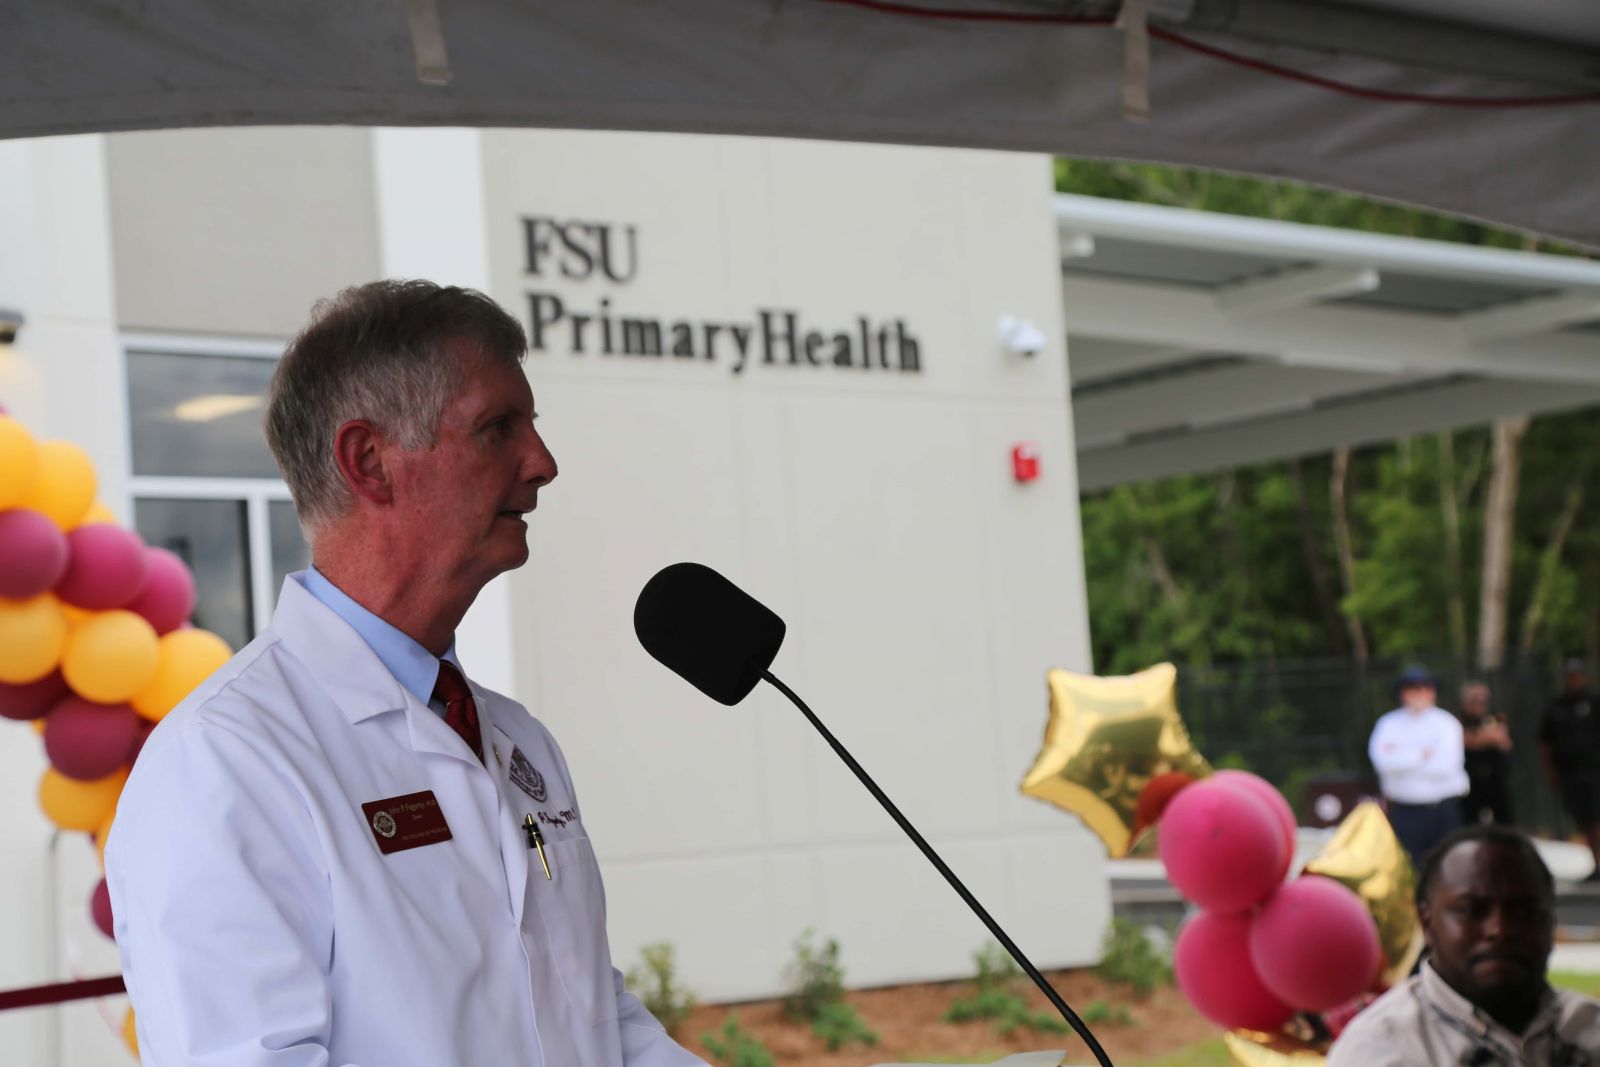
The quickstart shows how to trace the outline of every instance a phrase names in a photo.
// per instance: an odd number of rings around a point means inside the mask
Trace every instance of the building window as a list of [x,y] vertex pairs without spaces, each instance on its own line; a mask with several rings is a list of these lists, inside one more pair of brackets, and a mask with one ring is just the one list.
[[197,585],[196,625],[217,633],[237,649],[269,622],[284,575],[309,565],[309,550],[301,535],[289,495],[266,446],[260,425],[267,386],[275,364],[276,348],[218,344],[233,351],[223,355],[187,340],[128,343],[127,372],[133,463],[134,526],[147,543],[172,550],[193,569]]

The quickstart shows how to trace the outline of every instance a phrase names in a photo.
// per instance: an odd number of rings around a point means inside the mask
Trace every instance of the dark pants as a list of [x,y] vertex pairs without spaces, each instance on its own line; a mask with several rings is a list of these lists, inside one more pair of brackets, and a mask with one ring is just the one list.
[[1458,798],[1450,798],[1433,804],[1409,804],[1391,801],[1387,805],[1387,814],[1393,830],[1415,867],[1420,867],[1422,860],[1436,844],[1460,826],[1460,804]]
[[1469,756],[1467,765],[1470,787],[1468,795],[1461,801],[1461,817],[1464,824],[1493,823],[1507,826],[1514,822],[1508,785],[1509,767],[1503,753],[1494,753],[1501,759],[1475,761]]

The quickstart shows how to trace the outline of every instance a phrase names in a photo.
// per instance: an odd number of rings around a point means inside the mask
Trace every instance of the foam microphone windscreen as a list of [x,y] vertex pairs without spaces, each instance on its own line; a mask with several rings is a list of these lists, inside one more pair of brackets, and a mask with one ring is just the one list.
[[647,582],[637,601],[634,616],[635,631],[642,645],[652,656],[715,701],[731,706],[738,703],[753,689],[780,649],[787,628],[781,618],[715,571],[698,563],[684,562],[665,567]]

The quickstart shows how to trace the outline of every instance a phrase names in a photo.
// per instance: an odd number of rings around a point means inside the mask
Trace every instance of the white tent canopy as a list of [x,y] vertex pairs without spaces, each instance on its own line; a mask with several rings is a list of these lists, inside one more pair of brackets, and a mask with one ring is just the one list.
[[[1591,0],[1368,0],[1129,0],[1134,24],[1149,9],[1151,122],[1124,118],[1125,87],[1136,97],[1142,84],[1137,37],[1111,27],[1122,0],[970,0],[897,4],[866,0],[587,0],[563,3],[492,0],[304,0],[224,4],[213,0],[15,0],[0,10],[0,137],[177,126],[303,124],[535,126],[735,133],[997,148],[1155,161],[1298,179],[1467,215],[1600,248],[1600,7]],[[1530,97],[1563,101],[1505,107]]]
[[1499,415],[1536,413],[1600,404],[1600,263],[1569,257],[1466,246],[1075,196],[1057,196],[1054,208],[1063,251],[1062,270],[1080,483],[1087,491],[1130,481],[1217,469],[1486,422]]

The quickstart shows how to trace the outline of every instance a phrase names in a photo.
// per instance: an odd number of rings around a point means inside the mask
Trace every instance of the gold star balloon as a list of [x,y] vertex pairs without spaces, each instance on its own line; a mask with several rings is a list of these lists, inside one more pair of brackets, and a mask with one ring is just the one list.
[[1058,670],[1047,672],[1050,700],[1049,718],[1041,750],[1020,786],[1023,793],[1049,802],[1081,818],[1087,827],[1103,840],[1111,857],[1123,857],[1156,822],[1166,801],[1183,786],[1212,772],[1210,767],[1194,747],[1175,705],[1176,668],[1170,664],[1161,664],[1129,676],[1099,677]]
[[1423,948],[1423,937],[1415,906],[1415,872],[1379,804],[1366,800],[1355,807],[1315,857],[1306,864],[1305,872],[1324,876],[1343,883],[1360,897],[1375,921],[1385,959],[1379,983],[1387,988],[1408,976]]

